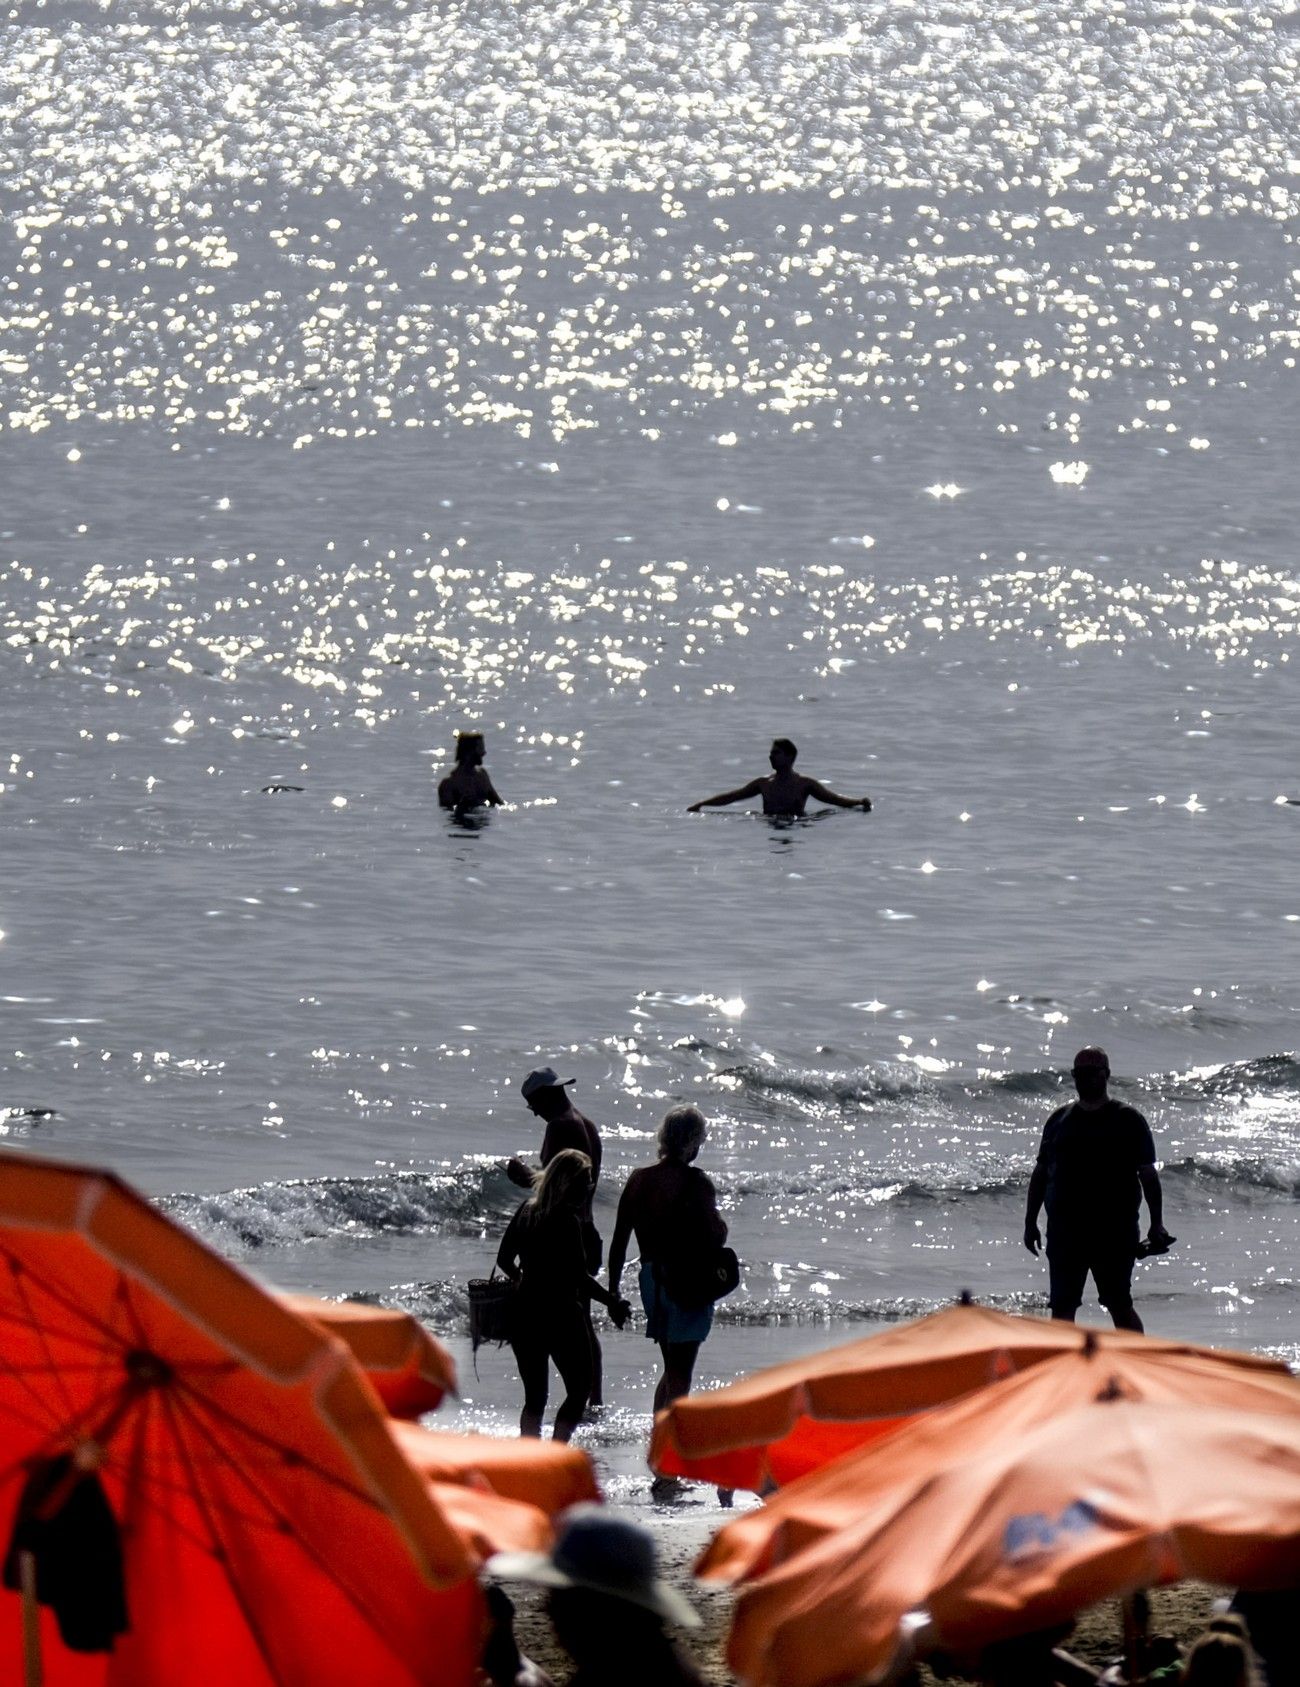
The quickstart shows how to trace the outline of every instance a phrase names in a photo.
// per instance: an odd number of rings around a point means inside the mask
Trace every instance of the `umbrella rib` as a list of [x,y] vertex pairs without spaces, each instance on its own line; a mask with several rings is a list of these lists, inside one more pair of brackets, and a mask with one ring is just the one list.
[[[49,1423],[28,1415],[20,1410],[11,1402],[6,1402],[0,1417],[16,1422],[42,1436],[51,1432]],[[14,1463],[0,1468],[0,1481],[6,1480],[13,1473],[23,1468],[27,1455]]]
[[30,1382],[25,1374],[10,1364],[0,1350],[0,1374],[10,1375],[27,1393],[44,1418],[41,1428],[48,1429],[57,1426],[59,1420],[57,1412],[46,1396]]
[[[228,1469],[251,1490],[256,1498],[270,1510],[279,1527],[276,1533],[287,1533],[303,1553],[343,1596],[369,1628],[384,1638],[378,1623],[360,1596],[343,1582],[340,1568],[325,1559],[301,1530],[297,1528],[288,1514],[269,1497],[254,1487],[251,1475],[239,1464],[227,1458]],[[191,1421],[220,1457],[226,1457],[208,1428],[197,1415],[191,1414]],[[296,1468],[310,1470],[313,1466],[302,1460]],[[182,1409],[178,1398],[174,1403],[177,1409]]]
[[14,1273],[15,1291],[31,1321],[48,1365],[52,1368],[58,1391],[62,1398],[64,1410],[70,1414],[73,1410],[71,1397],[64,1383],[62,1376],[57,1370],[53,1370],[54,1364],[53,1358],[42,1322],[36,1318],[28,1296],[22,1273]]
[[[89,1346],[96,1350],[96,1344],[91,1341],[83,1330],[72,1331],[52,1327],[48,1319],[43,1319],[42,1324],[47,1333],[59,1341],[82,1346]],[[30,1327],[30,1319],[0,1304],[0,1323],[10,1323],[25,1331]]]
[[[147,1419],[147,1403],[142,1401],[141,1408],[135,1415],[135,1432],[128,1471],[124,1479],[124,1490],[128,1501],[144,1501],[144,1487],[146,1483],[164,1486],[166,1481],[147,1471],[144,1461],[144,1432]],[[155,1514],[163,1518],[180,1535],[202,1552],[211,1554],[213,1548],[201,1535],[157,1499],[150,1497],[148,1503]],[[137,1533],[141,1526],[133,1515],[129,1525],[124,1521],[124,1525]],[[176,1483],[174,1490],[177,1494],[187,1493],[187,1489]]]
[[15,1378],[36,1377],[54,1374],[66,1377],[91,1375],[100,1377],[106,1373],[104,1363],[92,1363],[68,1364],[56,1362],[49,1364],[14,1364],[6,1361],[0,1353],[0,1368]]
[[47,1456],[57,1447],[69,1448],[74,1443],[87,1419],[96,1418],[122,1388],[121,1383],[115,1383],[113,1388],[97,1395],[78,1411],[73,1411],[65,1423],[55,1419],[52,1427],[37,1425],[32,1426],[46,1429],[46,1438],[36,1450],[29,1449],[18,1459],[0,1469],[0,1481],[36,1458]]
[[[257,1430],[211,1399],[187,1387],[182,1379],[178,1379],[178,1390],[184,1393],[193,1405],[201,1407],[249,1439],[283,1458],[285,1453],[283,1445]],[[320,1480],[381,1512],[386,1510],[370,1493],[305,1456],[295,1454],[294,1459],[298,1467],[309,1471]]]
[[128,1280],[124,1272],[119,1269],[113,1296],[113,1306],[121,1306],[124,1311],[134,1344],[137,1348],[148,1349],[150,1345],[148,1333],[141,1322],[131,1301]]
[[[186,1484],[146,1470],[142,1470],[131,1477],[132,1481],[151,1486],[165,1496],[183,1496],[190,1491]],[[272,1529],[266,1519],[227,1504],[224,1508],[225,1514],[252,1528]],[[159,1500],[150,1501],[163,1515],[172,1516]]]
[[251,1638],[265,1665],[269,1679],[274,1682],[279,1678],[272,1655],[256,1621],[237,1578],[233,1559],[223,1542],[189,1447],[180,1431],[178,1416],[179,1401],[172,1392],[164,1392],[163,1401],[172,1423],[174,1439],[182,1460],[188,1471],[198,1509],[212,1537],[213,1553],[226,1568],[227,1580],[234,1598],[243,1615]]
[[83,1303],[79,1301],[57,1280],[51,1280],[31,1269],[29,1265],[7,1250],[1,1250],[9,1262],[16,1280],[20,1275],[34,1282],[61,1307],[83,1323],[98,1331],[113,1348],[120,1348],[121,1340],[118,1332],[99,1318]]

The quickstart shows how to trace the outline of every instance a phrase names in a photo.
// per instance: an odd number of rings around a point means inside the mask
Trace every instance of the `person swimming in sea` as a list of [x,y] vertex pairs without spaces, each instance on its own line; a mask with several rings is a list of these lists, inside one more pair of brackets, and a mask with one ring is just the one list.
[[501,807],[503,800],[496,790],[484,765],[485,749],[483,733],[475,730],[461,730],[456,736],[454,767],[438,784],[438,801],[443,808],[454,809],[458,815],[486,805]]
[[837,794],[813,778],[793,771],[798,752],[793,742],[783,737],[773,741],[769,755],[772,774],[754,779],[742,787],[691,804],[687,812],[696,813],[707,807],[720,807],[761,796],[764,815],[791,817],[802,816],[809,798],[840,808],[856,808],[868,813],[873,806],[869,797],[849,798]]

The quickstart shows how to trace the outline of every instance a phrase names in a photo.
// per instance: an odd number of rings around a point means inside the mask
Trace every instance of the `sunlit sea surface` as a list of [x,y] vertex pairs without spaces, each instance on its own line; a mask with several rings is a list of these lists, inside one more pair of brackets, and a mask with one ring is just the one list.
[[[1019,1245],[1025,1178],[1074,1048],[1099,1041],[1156,1133],[1176,1251],[1138,1274],[1151,1329],[1300,1356],[1298,716],[1300,13],[1285,6],[1120,0],[506,4],[29,4],[0,33],[0,701],[0,1109],[7,1144],[114,1166],[267,1280],[409,1305],[467,1354],[465,1280],[484,1271],[514,1199],[502,1158],[537,1141],[516,1086],[528,1067],[553,1060],[608,1136],[602,1218],[672,1099],[697,1099],[712,1119],[706,1155],[747,1273],[705,1355],[710,1378],[941,1304],[964,1288],[1003,1307],[1043,1309],[1046,1272]],[[877,807],[777,826],[738,810],[688,817],[686,803],[762,773],[771,736],[795,737],[804,769]],[[456,726],[482,724],[505,810],[466,826],[439,813],[432,793]],[[646,1426],[649,1345],[631,1333],[607,1343],[617,1412],[596,1437],[631,1450]],[[467,1418],[502,1428],[516,1404],[509,1357],[489,1352],[467,1376]]]

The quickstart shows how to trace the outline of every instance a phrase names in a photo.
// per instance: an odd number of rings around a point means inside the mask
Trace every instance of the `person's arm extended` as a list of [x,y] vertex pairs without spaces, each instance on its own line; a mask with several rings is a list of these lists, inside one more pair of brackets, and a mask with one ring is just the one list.
[[[533,1188],[540,1174],[519,1157],[513,1156],[507,1164],[507,1175],[510,1181],[523,1188]],[[543,1171],[564,1143],[555,1138],[555,1121],[549,1121],[539,1155],[540,1167]]]
[[725,806],[760,795],[763,787],[763,780],[759,778],[751,781],[742,787],[704,799],[689,806],[687,812],[696,813],[707,807]]
[[497,791],[490,777],[484,772],[485,801],[492,806],[504,806],[503,800]]
[[835,793],[815,779],[810,779],[808,785],[808,794],[818,800],[829,805],[841,808],[857,808],[868,813],[873,805],[869,797],[849,798]]
[[631,1181],[622,1190],[617,1209],[615,1226],[610,1245],[608,1260],[608,1276],[610,1291],[615,1296],[619,1295],[620,1283],[633,1226],[632,1219],[632,1204],[629,1198]]
[[521,1274],[518,1260],[519,1256],[517,1243],[519,1220],[517,1212],[508,1225],[498,1250],[496,1265],[512,1282],[517,1282]]
[[1148,1240],[1158,1242],[1167,1239],[1172,1241],[1163,1224],[1163,1201],[1162,1188],[1158,1172],[1154,1164],[1138,1167],[1138,1176],[1148,1209],[1150,1221],[1148,1231]]
[[617,1292],[613,1286],[608,1289],[587,1271],[587,1258],[581,1224],[575,1222],[571,1240],[573,1265],[585,1295],[605,1306],[619,1330],[623,1327],[630,1311],[629,1305]]
[[1048,1173],[1040,1160],[1035,1166],[1029,1184],[1024,1226],[1024,1246],[1037,1257],[1042,1245],[1042,1238],[1038,1223],[1038,1218],[1045,1197]]

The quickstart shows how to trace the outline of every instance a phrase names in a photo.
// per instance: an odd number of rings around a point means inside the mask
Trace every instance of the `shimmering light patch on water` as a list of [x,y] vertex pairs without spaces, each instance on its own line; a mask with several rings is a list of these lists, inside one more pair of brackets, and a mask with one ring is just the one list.
[[[1180,435],[1195,390],[1238,382],[1294,349],[1283,245],[1299,186],[1286,124],[1272,121],[1278,91],[1296,80],[1297,38],[1280,3],[1204,16],[1162,3],[993,0],[964,14],[929,0],[864,21],[848,0],[742,5],[495,5],[467,12],[320,4],[280,14],[246,1],[121,17],[104,1],[61,30],[37,4],[18,4],[0,64],[0,94],[11,117],[5,172],[18,213],[7,232],[6,428],[24,432],[106,419],[289,437],[301,446],[409,427],[477,426],[550,441],[611,426],[656,438],[694,411],[716,413],[719,448],[740,438],[733,412],[786,432],[840,428],[858,405],[916,411],[935,393],[968,395],[1008,434],[1021,433],[1020,394],[1041,387],[1046,426],[1073,442],[1095,426]],[[1277,271],[1247,270],[1212,223],[1221,213],[1277,231]],[[1153,229],[1185,224],[1181,254],[1146,255]],[[1134,376],[1171,386],[1155,410],[1121,392]],[[89,461],[80,436],[68,459]]]
[[[212,590],[210,568],[200,557],[177,558],[113,577],[96,561],[53,593],[49,579],[22,563],[0,559],[0,634],[21,671],[67,671],[130,698],[162,674],[212,675],[206,709],[171,717],[169,740],[191,744],[214,726],[235,735],[294,738],[314,720],[351,714],[375,726],[410,703],[413,682],[426,707],[476,708],[521,683],[539,699],[571,695],[577,682],[643,694],[672,684],[682,648],[702,662],[756,631],[767,649],[812,659],[817,673],[837,674],[865,655],[889,656],[963,641],[973,649],[1031,639],[1046,653],[1094,646],[1201,649],[1220,660],[1285,661],[1300,629],[1300,606],[1287,570],[1262,564],[1227,567],[1209,558],[1195,568],[1136,580],[1073,564],[1013,560],[928,579],[902,579],[821,564],[744,573],[702,565],[691,571],[572,570],[540,561],[510,588],[503,585],[501,563],[465,550],[460,565],[365,552],[352,564],[294,573],[272,556],[242,560],[238,591]],[[288,681],[289,694],[274,720],[242,705],[230,684],[269,675]],[[582,758],[582,730],[528,737],[573,761]]]

